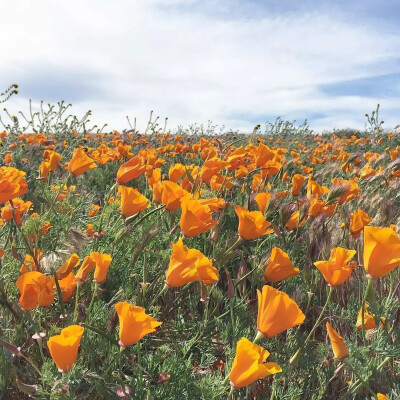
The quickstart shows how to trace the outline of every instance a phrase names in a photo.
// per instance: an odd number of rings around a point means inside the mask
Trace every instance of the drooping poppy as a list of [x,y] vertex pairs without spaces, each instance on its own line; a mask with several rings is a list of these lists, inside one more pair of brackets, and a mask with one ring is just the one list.
[[149,333],[155,332],[157,327],[163,323],[156,320],[152,317],[146,314],[145,309],[141,307],[132,305],[124,300],[114,305],[119,318],[119,329],[120,347],[127,347],[137,342]]
[[212,228],[214,226],[218,224],[218,221],[212,219],[212,212],[209,206],[201,204],[202,203],[197,200],[186,198],[182,199],[181,206],[182,212],[180,220],[180,227],[183,234],[187,237],[193,237],[205,232]]
[[390,228],[384,228],[368,226],[364,226],[364,267],[368,275],[372,278],[377,278],[382,277],[388,274],[398,266],[400,265],[400,237]]
[[141,158],[137,156],[128,161],[121,165],[117,173],[117,181],[120,185],[128,182],[136,178],[137,178],[145,172],[146,167]]
[[331,249],[330,259],[326,261],[318,261],[314,263],[316,267],[322,274],[324,278],[330,286],[334,287],[339,285],[345,282],[350,276],[354,268],[354,264],[349,263],[356,253],[356,250],[348,250],[340,247],[336,247],[338,248]]
[[213,266],[212,261],[197,249],[188,249],[183,243],[182,237],[181,239],[180,237],[177,243],[172,243],[173,252],[171,256],[168,269],[166,273],[166,282],[169,287],[178,287],[186,284],[190,282],[200,281],[207,285],[209,285],[219,280],[219,275],[217,269]]
[[368,225],[372,220],[363,210],[359,209],[358,208],[355,212],[350,214],[350,226],[349,228],[353,238],[357,238],[362,233],[364,226]]
[[146,209],[151,206],[148,203],[148,199],[144,196],[136,189],[120,185],[118,188],[118,190],[121,196],[121,201],[120,210],[121,214],[125,217],[129,217],[134,215],[141,211]]
[[266,338],[271,338],[286,330],[303,323],[305,319],[305,316],[298,306],[296,302],[290,298],[287,294],[267,285],[264,285],[261,292],[257,289],[258,301],[258,307],[257,328]]
[[298,275],[301,271],[297,268],[295,268],[287,253],[277,247],[274,247],[271,252],[271,255],[265,270],[264,275],[267,280],[271,282],[276,282],[281,281],[290,277]]
[[61,334],[50,337],[47,343],[51,356],[60,371],[65,372],[70,370],[76,362],[78,351],[81,339],[84,332],[84,328],[78,325],[71,325],[61,330]]
[[349,356],[349,351],[342,337],[338,332],[334,330],[329,322],[328,323],[327,321],[326,326],[335,358],[341,361],[342,361]]
[[264,362],[269,357],[270,353],[262,347],[253,343],[243,336],[237,343],[236,349],[236,353],[229,376],[231,386],[236,389],[239,389],[249,385],[259,379],[282,371],[281,367],[277,364],[272,362]]
[[245,208],[240,206],[235,206],[234,208],[235,212],[239,219],[238,232],[241,238],[245,240],[251,240],[260,237],[260,236],[274,232],[274,229],[267,229],[271,224],[267,221],[265,219],[263,215],[260,211],[249,211]]
[[72,270],[77,267],[80,261],[80,260],[79,256],[75,253],[68,258],[68,259],[57,271],[57,277],[58,279],[62,279],[69,275]]
[[91,169],[97,168],[97,165],[92,158],[89,157],[84,150],[80,148],[76,148],[73,152],[73,155],[67,166],[68,171],[74,175],[78,176]]

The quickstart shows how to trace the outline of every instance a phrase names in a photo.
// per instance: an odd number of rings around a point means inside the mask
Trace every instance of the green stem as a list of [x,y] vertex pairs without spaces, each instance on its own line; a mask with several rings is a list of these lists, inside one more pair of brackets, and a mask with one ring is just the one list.
[[[141,352],[141,345],[140,341],[139,341],[136,346],[137,348],[137,363],[140,367],[142,363]],[[139,389],[139,393],[141,393],[142,392],[143,376],[142,370],[143,369],[139,368],[138,385]]]
[[363,387],[364,385],[374,398],[376,398],[376,393],[372,390],[368,384],[369,383],[363,380],[363,379],[353,367],[349,364],[347,360],[343,361],[343,362],[354,374],[358,379],[361,383]]
[[365,314],[365,308],[366,300],[372,286],[372,279],[368,279],[368,281],[364,294],[362,301],[362,313],[361,317],[362,327],[362,338],[364,346],[366,345],[365,340]]
[[64,302],[62,296],[62,292],[59,283],[57,275],[57,272],[54,272],[55,284],[56,284],[57,292],[59,300],[62,316],[65,316],[65,307]]
[[99,285],[98,283],[95,283],[95,286],[91,300],[91,301],[88,308],[88,313],[90,313],[95,297],[98,289]]
[[79,294],[80,290],[81,282],[78,281],[76,286],[77,286],[75,297],[75,303],[73,317],[73,321],[76,325],[78,312]]

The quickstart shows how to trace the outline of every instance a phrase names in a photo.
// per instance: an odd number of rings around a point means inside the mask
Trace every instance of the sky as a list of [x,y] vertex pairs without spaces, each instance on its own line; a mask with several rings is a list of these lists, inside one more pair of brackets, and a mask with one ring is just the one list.
[[226,130],[252,131],[254,126],[280,117],[301,124],[306,118],[311,128],[317,131],[345,128],[363,129],[366,120],[365,115],[381,104],[380,115],[388,129],[400,124],[400,2],[396,0],[264,0],[71,0],[62,2],[51,0],[0,1],[2,16],[2,39],[0,43],[0,92],[14,82],[19,84],[19,94],[3,105],[13,114],[28,110],[28,98],[36,108],[41,100],[52,104],[62,100],[73,104],[72,112],[80,117],[89,109],[93,111],[92,121],[100,125],[108,122],[108,130],[129,128],[126,118],[136,119],[138,128],[144,131],[151,109],[162,122],[168,116],[168,127],[172,130],[180,125],[205,124],[210,120]]

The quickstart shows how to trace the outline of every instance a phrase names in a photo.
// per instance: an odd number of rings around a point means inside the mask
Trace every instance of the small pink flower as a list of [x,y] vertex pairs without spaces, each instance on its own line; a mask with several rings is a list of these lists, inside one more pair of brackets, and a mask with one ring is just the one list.
[[131,389],[130,387],[125,385],[124,389],[120,386],[119,385],[116,391],[117,396],[121,398],[125,398],[129,397],[131,393]]
[[163,383],[167,382],[170,378],[171,376],[169,372],[165,372],[161,373],[158,377],[158,381],[159,383]]

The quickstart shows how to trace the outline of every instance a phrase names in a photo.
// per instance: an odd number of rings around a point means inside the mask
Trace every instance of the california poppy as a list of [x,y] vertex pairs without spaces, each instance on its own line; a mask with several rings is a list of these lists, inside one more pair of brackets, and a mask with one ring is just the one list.
[[61,330],[61,334],[50,337],[47,343],[51,356],[60,371],[63,372],[69,371],[73,366],[75,364],[81,339],[84,332],[84,328],[78,325],[71,325]]
[[68,275],[73,269],[77,267],[80,261],[80,260],[79,256],[75,253],[68,258],[68,259],[57,271],[57,277],[58,279],[62,279]]
[[99,284],[101,284],[105,282],[107,274],[107,272],[112,260],[111,255],[107,254],[108,253],[91,252],[90,254],[90,258],[95,262],[94,281]]
[[174,182],[170,181],[163,181],[161,185],[162,185],[161,203],[165,205],[165,209],[169,211],[175,211],[180,207],[182,199],[185,197],[191,198],[192,196],[190,193],[183,189],[179,185]]
[[329,322],[328,323],[327,321],[326,326],[335,358],[341,361],[342,361],[349,356],[349,352],[343,339],[339,334],[339,333],[335,331],[332,327]]
[[198,249],[188,249],[183,243],[182,238],[179,239],[177,243],[172,243],[173,252],[171,256],[168,269],[166,275],[166,282],[169,287],[178,287],[186,284],[190,282],[201,281],[207,285],[209,285],[215,282],[219,279],[219,275],[211,260],[205,256]]
[[76,286],[76,281],[73,272],[70,272],[69,274],[62,279],[59,280],[59,284],[62,294],[62,298],[64,302],[67,302],[71,296],[72,296]]
[[31,201],[25,201],[19,198],[13,199],[13,204],[8,203],[1,208],[1,218],[5,221],[12,221],[15,217],[15,221],[19,227],[22,223],[21,216],[23,214],[31,209],[33,205]]
[[119,330],[120,346],[127,347],[137,342],[148,334],[156,331],[155,327],[157,327],[163,324],[145,313],[145,309],[141,307],[132,305],[124,300],[114,305],[119,318],[119,323],[120,325]]
[[299,274],[300,270],[297,268],[295,268],[289,257],[287,253],[277,247],[274,247],[271,252],[271,255],[265,270],[264,275],[267,280],[271,282],[277,282]]
[[261,192],[263,193],[258,193],[255,198],[255,200],[261,213],[264,215],[267,207],[272,198],[272,194],[271,193]]
[[[375,320],[375,314],[368,310],[368,305],[366,302],[364,310],[364,328],[365,330],[376,329],[377,327]],[[358,314],[356,323],[356,327],[358,330],[362,330],[362,308],[361,308]]]
[[263,215],[260,211],[249,211],[245,208],[237,205],[233,208],[239,219],[238,232],[241,238],[245,240],[249,240],[257,238],[263,235],[268,234],[275,231],[267,228],[271,225],[268,221],[266,221]]
[[277,364],[272,362],[264,362],[269,357],[270,353],[259,345],[253,343],[243,336],[237,343],[236,349],[236,353],[229,376],[231,386],[236,389],[239,389],[249,385],[255,381],[266,376],[278,373],[282,371],[281,367]]
[[82,174],[88,170],[91,169],[97,168],[97,165],[92,158],[89,157],[84,150],[80,148],[76,148],[73,152],[73,155],[67,166],[68,171],[74,175],[78,176]]
[[353,237],[353,238],[357,238],[362,233],[364,226],[368,225],[372,220],[363,210],[359,209],[357,209],[357,210],[350,214],[350,231]]
[[356,250],[348,250],[340,247],[336,247],[338,248],[331,249],[330,259],[326,261],[318,261],[314,263],[317,268],[322,274],[324,278],[330,286],[334,287],[343,283],[349,278],[354,268],[354,265],[350,264],[350,261],[356,253]]
[[118,190],[121,196],[121,201],[120,210],[121,214],[125,217],[129,217],[134,215],[141,211],[146,209],[151,206],[148,203],[148,199],[144,196],[136,189],[120,185],[118,188]]
[[117,181],[119,184],[123,184],[137,178],[145,172],[146,167],[141,158],[136,156],[128,161],[121,165],[117,173]]
[[182,199],[181,206],[182,212],[180,220],[180,225],[182,233],[187,237],[193,237],[205,232],[212,228],[219,223],[217,221],[212,219],[212,214],[211,210],[209,206],[201,204],[198,200],[193,200],[186,197]]
[[295,174],[292,178],[292,195],[294,196],[298,196],[300,193],[302,187],[306,179],[306,177],[300,174]]
[[96,268],[96,263],[94,259],[89,256],[86,256],[83,261],[78,271],[75,276],[76,281],[85,281],[89,272]]
[[303,323],[305,319],[305,316],[298,306],[296,302],[290,298],[287,294],[267,285],[264,285],[261,292],[257,289],[258,301],[258,307],[257,328],[266,338],[271,338],[288,329]]
[[377,278],[385,276],[398,266],[400,265],[400,237],[390,228],[384,228],[368,226],[364,226],[364,267],[368,275],[373,278]]

